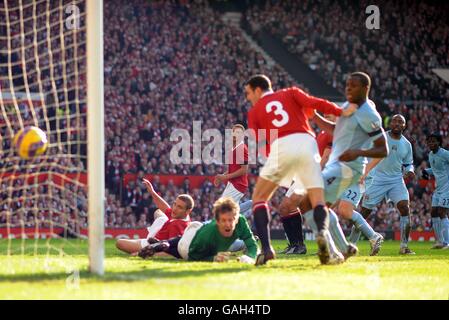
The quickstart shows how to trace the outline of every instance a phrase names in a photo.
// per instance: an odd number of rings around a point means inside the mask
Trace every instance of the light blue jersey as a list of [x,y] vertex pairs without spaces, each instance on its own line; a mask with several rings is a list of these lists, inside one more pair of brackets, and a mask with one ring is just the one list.
[[428,173],[429,173],[435,176],[436,184],[436,188],[432,196],[432,207],[438,207],[449,208],[449,151],[444,149],[440,147],[436,153],[430,152],[429,155],[429,162],[432,169],[427,169]]
[[436,153],[430,152],[428,157],[431,168],[432,169],[427,171],[435,176],[436,184],[436,190],[441,190],[446,189],[449,184],[449,151],[444,149],[440,147]]
[[366,192],[363,200],[362,207],[369,209],[373,209],[377,205],[384,199],[393,201],[396,204],[402,201],[409,201],[409,194],[403,178],[403,167],[406,172],[414,172],[412,147],[411,143],[403,136],[398,140],[392,138],[390,130],[386,135],[389,149],[389,153],[387,157],[382,160],[369,174],[369,182],[366,182]]
[[403,167],[406,172],[414,172],[412,145],[403,135],[399,140],[392,138],[389,130],[386,135],[389,149],[389,153],[387,157],[382,160],[368,175],[372,178],[371,182],[385,184],[403,182]]
[[[334,163],[339,162],[338,158],[347,150],[352,149],[361,149],[368,148],[372,142],[384,134],[381,124],[382,124],[381,117],[377,111],[374,102],[368,99],[367,101],[358,108],[356,112],[349,117],[340,117],[337,119],[333,135],[333,146],[328,163],[330,165]],[[367,157],[360,157],[353,161],[344,163],[349,167],[361,174],[364,173],[367,161]],[[346,102],[343,106],[344,109],[348,107],[349,102]]]
[[[384,132],[381,126],[381,118],[375,107],[374,101],[368,100],[363,104],[349,117],[341,117],[337,120],[334,131],[333,143],[333,147],[330,158],[323,171],[323,179],[325,183],[325,194],[326,202],[333,203],[340,198],[343,200],[351,202],[356,208],[364,191],[362,186],[359,185],[360,176],[364,173],[367,161],[367,157],[360,157],[353,161],[349,162],[342,162],[338,159],[346,150],[353,149],[366,149],[370,147],[373,141],[382,136]],[[342,107],[345,108],[350,104],[347,101]]]

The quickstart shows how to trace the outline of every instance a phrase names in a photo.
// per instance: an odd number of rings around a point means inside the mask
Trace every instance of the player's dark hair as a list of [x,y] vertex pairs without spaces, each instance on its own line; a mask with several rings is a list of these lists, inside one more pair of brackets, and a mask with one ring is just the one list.
[[442,137],[439,133],[435,132],[433,133],[432,133],[427,136],[427,140],[431,139],[429,138],[434,138],[438,141],[440,146],[442,145],[443,139]]
[[186,205],[187,210],[192,209],[193,209],[194,205],[194,201],[192,197],[190,195],[186,194],[181,194],[176,197],[183,201]]
[[225,197],[226,198],[221,198],[216,201],[213,206],[213,211],[212,209],[215,219],[218,220],[220,215],[220,214],[225,213],[232,212],[238,215],[240,212],[240,208],[236,202],[231,198]]
[[259,88],[263,91],[273,90],[272,89],[272,87],[270,79],[265,75],[261,74],[258,74],[253,76],[248,80],[246,81],[244,85],[248,85],[253,91],[257,88]]
[[369,89],[371,86],[371,80],[369,75],[363,72],[354,72],[349,76],[352,78],[356,78],[361,82],[363,86],[367,86]]

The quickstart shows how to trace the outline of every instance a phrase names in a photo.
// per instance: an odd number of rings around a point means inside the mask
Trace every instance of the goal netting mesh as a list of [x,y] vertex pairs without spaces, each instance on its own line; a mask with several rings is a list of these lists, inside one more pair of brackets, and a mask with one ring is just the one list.
[[[65,239],[87,235],[87,169],[86,50],[85,0],[0,0],[0,185],[1,189],[0,206],[0,254],[6,256],[5,261],[14,261],[15,256],[42,255],[42,249],[50,256],[56,254],[63,255],[70,251],[68,247],[77,245]],[[47,151],[42,155],[30,160],[21,160],[12,144],[14,136],[21,128],[35,126],[46,132],[49,142]],[[1,264],[11,274],[20,264]]]

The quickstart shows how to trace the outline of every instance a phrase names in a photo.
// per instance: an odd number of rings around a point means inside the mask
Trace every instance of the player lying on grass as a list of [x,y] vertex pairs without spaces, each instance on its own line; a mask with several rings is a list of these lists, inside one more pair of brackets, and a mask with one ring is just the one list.
[[236,202],[230,198],[221,198],[214,203],[213,210],[214,220],[206,225],[199,222],[192,222],[185,231],[183,236],[161,241],[150,245],[140,250],[139,256],[143,258],[148,258],[159,252],[164,252],[181,259],[195,261],[207,261],[224,262],[230,260],[231,254],[228,249],[235,240],[239,238],[244,241],[246,248],[246,254],[238,258],[239,262],[254,264],[258,249],[257,243],[245,217],[240,214],[240,209]]
[[172,207],[159,195],[155,191],[150,181],[143,179],[148,191],[151,195],[153,200],[158,208],[155,213],[154,217],[155,217],[153,224],[148,229],[148,235],[146,239],[128,240],[130,239],[119,239],[116,243],[116,247],[122,251],[135,255],[143,248],[154,242],[161,240],[165,240],[182,235],[190,222],[190,213],[192,212],[194,205],[194,200],[189,194],[180,194],[175,200]]
[[427,179],[429,174],[435,176],[436,188],[432,196],[432,209],[431,213],[432,221],[432,225],[435,234],[436,242],[432,249],[449,249],[449,221],[448,217],[449,201],[449,151],[442,148],[442,136],[436,132],[427,137],[427,143],[430,150],[429,156],[429,163],[432,168],[425,169],[424,174]]

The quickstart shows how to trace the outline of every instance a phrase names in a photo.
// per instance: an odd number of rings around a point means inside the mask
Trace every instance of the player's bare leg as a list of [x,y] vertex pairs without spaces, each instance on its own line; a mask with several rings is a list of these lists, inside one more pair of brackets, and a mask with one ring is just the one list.
[[285,196],[282,200],[279,206],[279,212],[284,229],[286,235],[289,242],[288,247],[281,253],[290,254],[305,254],[307,251],[304,242],[302,227],[302,216],[300,211],[298,207],[303,197],[304,196],[293,193],[293,194],[289,196]]
[[275,259],[275,252],[271,245],[270,234],[270,224],[271,216],[268,204],[268,202],[278,187],[278,185],[266,179],[259,177],[255,186],[252,197],[254,222],[256,226],[257,233],[260,239],[262,247],[262,252],[256,257],[256,265],[260,265],[265,264],[269,260]]
[[405,200],[397,202],[397,208],[400,213],[400,228],[401,240],[400,249],[399,253],[405,255],[413,255],[416,253],[408,248],[408,241],[410,233],[411,227],[411,223],[410,210],[409,201]]
[[116,243],[116,247],[120,250],[124,252],[128,253],[132,255],[136,255],[142,248],[142,240],[118,239]]

